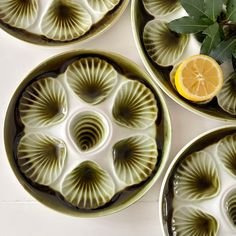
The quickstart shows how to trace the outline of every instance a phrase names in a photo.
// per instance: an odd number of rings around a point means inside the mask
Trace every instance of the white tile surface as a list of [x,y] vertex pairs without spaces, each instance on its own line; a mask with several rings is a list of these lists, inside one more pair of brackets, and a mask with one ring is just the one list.
[[[54,235],[59,236],[72,235],[93,236],[91,235],[106,236],[111,235],[116,236],[120,235],[127,236],[131,235],[142,236],[156,236],[161,235],[159,219],[158,218],[158,199],[160,186],[162,179],[161,177],[148,193],[137,203],[122,212],[102,218],[94,219],[81,219],[65,216],[43,206],[35,201],[23,188],[18,182],[9,166],[5,152],[3,138],[3,126],[6,109],[12,95],[21,81],[34,67],[47,58],[64,51],[81,48],[102,49],[119,53],[133,60],[143,68],[141,61],[135,47],[132,35],[130,20],[130,8],[129,6],[122,18],[111,29],[101,36],[87,43],[59,48],[46,48],[22,42],[0,30],[0,68],[1,72],[0,79],[0,130],[1,130],[0,143],[0,236],[48,236]],[[173,140],[171,153],[166,168],[176,154],[186,143],[199,134],[212,128],[225,124],[211,120],[202,118],[187,111],[166,97],[167,102],[170,110],[173,126]]]

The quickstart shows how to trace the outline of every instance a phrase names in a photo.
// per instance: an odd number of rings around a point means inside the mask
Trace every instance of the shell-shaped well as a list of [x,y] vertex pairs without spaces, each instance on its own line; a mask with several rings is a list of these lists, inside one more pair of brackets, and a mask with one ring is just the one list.
[[65,199],[73,205],[79,208],[84,209],[94,209],[102,206],[109,202],[112,198],[115,192],[115,186],[113,181],[110,175],[97,164],[93,162],[89,161],[85,161],[71,171],[65,178],[62,184],[61,192]]
[[171,31],[168,27],[167,22],[162,21],[157,19],[150,21],[145,25],[143,35],[143,40],[145,48],[148,54],[155,63],[161,66],[166,67],[174,65],[176,61],[180,58],[184,51],[189,41],[189,36],[186,34],[178,34]]
[[121,0],[87,0],[87,1],[90,6],[94,11],[103,12],[107,12],[113,9],[120,1]]
[[137,135],[122,140],[117,143],[113,146],[113,155],[114,165],[115,171],[119,179],[126,183],[128,185],[132,185],[137,184],[143,181],[149,177],[153,171],[156,165],[157,161],[158,152],[156,142],[155,140],[147,136],[141,135]]
[[231,223],[235,230],[236,230],[236,189],[233,189],[233,191],[231,191],[228,195],[225,200],[225,210],[230,223]]
[[211,215],[199,209],[188,207],[182,207],[174,211],[173,215],[172,224],[173,230],[175,233],[175,235],[182,236],[216,236],[218,231],[219,226],[217,220]]
[[115,98],[112,111],[115,121],[120,125],[128,128],[139,129],[144,129],[152,125],[156,121],[158,113],[157,103],[156,102],[155,97],[151,90],[141,83],[137,81],[128,81],[121,86]]
[[152,15],[157,17],[164,16],[170,14],[181,7],[181,5],[180,0],[143,0],[143,3],[146,10]]
[[66,159],[66,147],[63,141],[61,140],[47,135],[35,133],[36,134],[27,134],[21,138],[17,147],[17,158],[19,166],[22,172],[30,179],[34,182],[44,185],[49,185],[55,181],[60,175],[63,169]]
[[211,155],[204,151],[200,151],[192,154],[188,156],[182,161],[178,167],[174,176],[174,184],[175,194],[181,198],[187,200],[195,201],[196,200],[208,199],[213,197],[218,194],[220,186],[220,182],[217,167],[213,160]]
[[34,127],[46,127],[51,126],[56,124],[64,119],[67,113],[67,102],[66,93],[63,86],[55,79],[48,77],[39,80],[33,83],[26,88],[20,99],[19,106],[19,112],[21,120],[25,126]]
[[25,29],[32,25],[36,20],[38,15],[38,1],[36,0],[1,0],[0,3],[0,19],[6,23],[12,26]]
[[225,168],[235,177],[236,177],[236,134],[232,134],[234,135],[229,135],[220,140],[217,145],[217,153],[218,157],[224,165]]
[[226,79],[224,83],[222,88],[217,96],[217,100],[220,107],[225,111],[233,115],[236,115],[236,73],[234,73]]
[[105,125],[103,121],[96,113],[88,112],[83,112],[85,113],[81,113],[74,118],[70,125],[70,135],[71,135],[74,142],[81,152],[87,152],[92,150],[99,146],[99,144],[101,144],[104,139],[106,135],[106,130]]
[[117,73],[113,66],[104,60],[100,59],[96,57],[89,57],[87,58],[83,58],[75,62],[68,66],[66,73],[67,81],[69,85],[76,95],[80,97],[84,101],[93,105],[97,104],[101,102],[108,97],[115,85],[117,81]]
[[91,28],[92,24],[92,20],[91,16],[87,10],[80,4],[73,0],[53,0],[53,1],[47,11],[43,17],[41,25],[41,29],[43,34],[48,38],[53,40],[62,41],[69,41],[78,38],[83,35]]

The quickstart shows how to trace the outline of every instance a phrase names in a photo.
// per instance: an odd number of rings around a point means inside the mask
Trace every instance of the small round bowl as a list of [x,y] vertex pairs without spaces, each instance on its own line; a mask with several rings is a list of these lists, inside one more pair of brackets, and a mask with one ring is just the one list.
[[[68,1],[62,0],[52,0],[45,4],[40,1],[37,4],[37,11],[35,6],[32,6],[32,10],[30,18],[36,17],[32,21],[32,25],[28,25],[22,20],[11,18],[8,19],[7,15],[11,15],[14,13],[4,12],[7,8],[7,2],[0,3],[0,28],[16,38],[34,44],[45,46],[64,46],[70,44],[83,42],[93,38],[105,31],[115,23],[124,12],[129,3],[129,0],[119,0],[121,1],[114,0],[114,5],[111,2],[101,1],[101,7],[95,2],[90,4],[87,2],[80,5],[78,9],[74,10],[75,12],[70,13],[70,3],[74,9],[76,1],[72,0]],[[58,28],[58,33],[56,33],[57,26],[51,27],[46,23],[51,22],[53,25],[53,19],[46,18],[47,12],[48,11],[48,17],[56,16],[52,14],[53,6],[58,7],[58,3],[63,3],[62,7],[57,9],[56,11],[61,13],[61,24],[61,28]],[[68,13],[70,18],[73,14],[76,18],[67,23],[63,22],[67,13],[65,9],[64,5],[69,8]],[[74,25],[73,31],[72,29],[67,30],[66,26],[73,24],[73,21],[79,24],[84,20],[83,25],[81,24],[77,30],[74,28],[78,27]],[[29,7],[25,11],[21,9],[23,16],[31,8]],[[57,15],[54,19],[60,19]],[[81,13],[80,11],[82,5],[83,10]],[[13,9],[9,6],[10,11]],[[45,23],[45,26],[40,25]],[[12,1],[18,1],[14,0],[9,0]]]
[[[209,235],[235,235],[235,226],[232,225],[233,220],[232,211],[234,213],[236,209],[229,209],[230,204],[228,200],[231,192],[236,190],[236,175],[232,172],[234,163],[228,160],[235,160],[235,156],[233,156],[234,143],[236,136],[236,126],[224,126],[207,132],[200,135],[194,139],[182,148],[173,160],[166,173],[161,188],[159,206],[159,213],[163,235],[182,235],[181,232],[188,230],[194,235],[196,229],[203,230],[207,228]],[[197,226],[190,224],[195,222],[193,217],[200,217],[201,215],[203,220],[207,220],[209,228],[206,227],[201,229],[201,224]],[[235,203],[230,205],[235,208]],[[187,223],[185,226],[184,216]],[[228,159],[231,154],[232,159]],[[194,226],[193,229],[189,227]]]
[[[142,197],[151,187],[159,177],[168,158],[171,142],[171,123],[167,107],[161,92],[146,73],[140,70],[139,66],[122,56],[109,52],[86,50],[73,51],[58,55],[42,63],[29,74],[18,87],[9,105],[5,120],[4,136],[6,152],[11,166],[17,178],[24,188],[36,199],[47,206],[60,212],[79,217],[94,217],[106,215],[119,211],[129,206]],[[130,99],[133,95],[136,99]]]
[[[153,79],[168,96],[180,105],[188,110],[204,117],[211,118],[223,121],[236,122],[235,116],[228,113],[221,109],[217,102],[216,96],[209,104],[200,104],[192,103],[181,96],[177,92],[172,85],[169,73],[170,73],[173,67],[172,66],[166,67],[160,66],[153,62],[153,61],[146,51],[144,44],[143,36],[144,28],[148,22],[150,22],[155,18],[148,13],[143,4],[143,0],[132,0],[131,7],[131,20],[134,38],[140,56],[147,70]],[[174,12],[171,16],[173,18],[174,14],[179,14],[179,12]],[[193,42],[199,44],[197,40]],[[159,19],[165,19],[164,15],[163,17]],[[187,50],[192,50],[188,49]]]

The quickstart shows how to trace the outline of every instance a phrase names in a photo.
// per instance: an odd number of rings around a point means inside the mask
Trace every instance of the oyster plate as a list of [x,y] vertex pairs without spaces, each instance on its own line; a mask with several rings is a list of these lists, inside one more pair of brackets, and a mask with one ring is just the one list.
[[74,42],[81,42],[90,39],[103,32],[113,24],[122,14],[126,8],[130,0],[103,0],[99,1],[95,0],[52,0],[48,1],[44,0],[32,0],[28,1],[20,0],[2,0],[0,3],[0,28],[15,37],[28,42],[46,46],[56,46],[65,45]]
[[133,63],[121,56],[112,53],[97,51],[82,50],[70,52],[56,56],[41,64],[26,77],[16,91],[9,105],[5,121],[5,146],[10,164],[16,176],[25,189],[40,202],[54,209],[67,214],[82,217],[92,217],[110,214],[125,208],[143,196],[159,177],[169,153],[171,134],[170,118],[165,102],[160,91],[150,78]]
[[169,167],[165,175],[161,189],[159,211],[162,230],[164,235],[217,235],[222,236],[224,235],[231,236],[235,235],[236,229],[235,213],[236,211],[236,176],[233,170],[235,170],[236,144],[236,126],[225,126],[207,132],[197,137],[185,146],[176,156]]
[[[166,27],[166,23],[183,16],[187,14],[181,5],[179,0],[170,1],[156,0],[132,0],[131,9],[131,20],[134,38],[140,56],[146,68],[153,79],[161,88],[162,90],[176,102],[185,108],[195,113],[204,117],[220,120],[234,122],[236,111],[232,110],[235,102],[234,89],[234,82],[231,75],[233,71],[232,66],[227,63],[222,64],[225,79],[227,80],[222,90],[224,94],[220,94],[209,101],[202,103],[194,103],[183,98],[176,90],[175,85],[173,85],[173,73],[176,67],[183,59],[192,55],[199,54],[201,45],[194,35],[180,35],[177,37]],[[225,92],[230,93],[228,96]]]

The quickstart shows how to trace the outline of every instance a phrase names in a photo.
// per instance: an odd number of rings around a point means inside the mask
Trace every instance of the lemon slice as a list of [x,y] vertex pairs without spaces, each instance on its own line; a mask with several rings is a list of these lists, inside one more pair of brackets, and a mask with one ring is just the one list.
[[219,92],[222,87],[223,83],[223,73],[221,68],[217,62],[212,58],[208,56],[204,55],[196,55],[191,57],[184,60],[180,65],[177,70],[175,74],[175,82],[176,88],[180,95],[189,100],[195,102],[202,102],[208,100],[212,98]]

